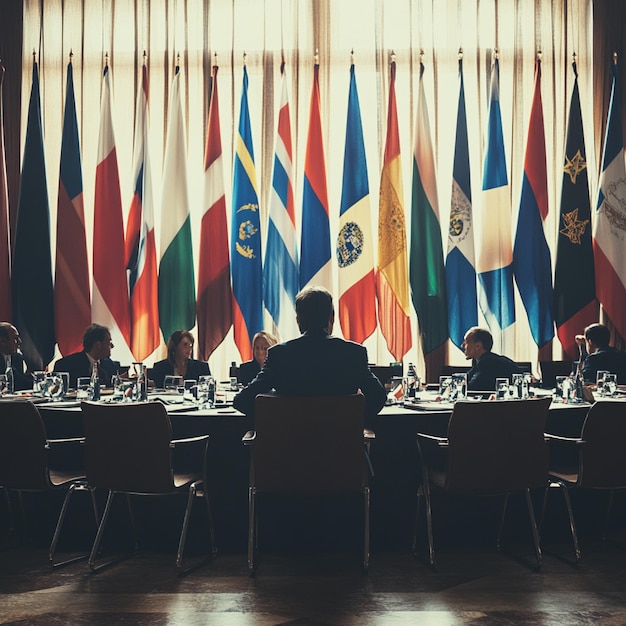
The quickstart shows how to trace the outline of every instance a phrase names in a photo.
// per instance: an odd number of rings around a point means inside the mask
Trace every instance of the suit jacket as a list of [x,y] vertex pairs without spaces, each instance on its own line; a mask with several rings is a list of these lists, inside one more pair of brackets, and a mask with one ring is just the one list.
[[360,390],[365,397],[366,407],[366,415],[376,415],[384,405],[386,398],[386,391],[376,376],[369,370],[366,348],[359,344],[331,336],[324,331],[305,333],[298,338],[271,347],[268,352],[267,360],[256,378],[234,398],[234,407],[249,416],[253,416],[255,396],[275,390],[278,394],[305,396],[341,395],[354,394]]
[[249,384],[257,375],[260,372],[261,368],[258,362],[254,358],[253,360],[242,363],[239,368],[238,375],[238,382],[245,386]]
[[476,391],[495,390],[495,379],[501,377],[508,377],[510,380],[512,373],[521,373],[521,371],[514,361],[505,356],[499,355],[492,352],[485,352],[474,364],[467,374],[468,386],[468,390]]
[[585,380],[595,384],[597,371],[604,370],[617,374],[617,380],[618,384],[626,384],[626,353],[619,350],[613,347],[606,347],[598,350],[594,353],[586,356],[583,363],[582,372]]
[[[54,368],[54,372],[68,372],[70,376],[70,380],[69,384],[71,388],[76,388],[78,378],[91,376],[92,368],[89,358],[86,352],[82,351],[71,354],[56,361]],[[120,367],[120,363],[109,358],[105,358],[99,360],[99,372],[100,382],[106,386],[111,386],[111,377],[117,373]]]
[[[33,383],[33,379],[30,374],[24,373],[25,367],[25,362],[23,356],[18,353],[11,355],[11,360],[14,378],[14,390],[17,391],[29,389],[32,389]],[[0,354],[0,373],[4,374],[6,369],[6,362],[5,355]]]
[[[148,379],[153,380],[156,388],[163,388],[165,375],[174,375],[174,369],[172,364],[166,359],[155,363],[153,367],[148,373]],[[197,381],[201,375],[210,375],[210,369],[208,363],[203,361],[193,359],[189,359],[187,363],[187,371],[184,378],[190,380],[192,379]]]

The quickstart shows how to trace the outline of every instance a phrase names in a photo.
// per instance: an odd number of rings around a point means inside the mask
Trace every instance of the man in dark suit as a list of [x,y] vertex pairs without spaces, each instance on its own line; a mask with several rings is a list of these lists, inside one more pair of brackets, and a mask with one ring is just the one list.
[[18,351],[21,341],[18,330],[13,325],[8,322],[0,322],[0,373],[4,374],[7,366],[7,357],[10,357],[14,380],[14,391],[31,389],[33,384],[33,379],[31,375],[25,372],[25,363],[23,357]]
[[331,293],[320,287],[308,287],[296,296],[296,315],[301,337],[271,347],[264,365],[257,377],[234,398],[234,407],[247,415],[253,415],[256,396],[274,390],[277,394],[302,396],[345,395],[360,392],[365,396],[366,415],[376,415],[385,404],[386,394],[384,387],[369,369],[366,348],[359,344],[331,336],[334,320],[334,311]]
[[617,384],[626,384],[626,353],[609,346],[610,338],[610,330],[604,325],[596,323],[586,327],[583,335],[576,335],[575,340],[579,346],[580,354],[579,368],[581,369],[585,381],[595,384],[597,372],[603,370],[617,374]]
[[512,374],[521,372],[516,363],[507,357],[492,352],[493,338],[490,332],[486,329],[478,327],[472,327],[466,332],[462,346],[467,360],[472,359],[472,367],[467,374],[468,390],[476,391],[495,390],[495,379],[501,377],[511,379]]
[[70,387],[75,388],[79,377],[91,377],[94,362],[98,362],[98,369],[101,386],[111,386],[111,379],[118,371],[121,364],[117,361],[110,360],[111,350],[114,347],[109,329],[99,324],[93,323],[85,331],[83,337],[83,351],[74,353],[60,359],[54,365],[54,372],[68,372],[70,376]]

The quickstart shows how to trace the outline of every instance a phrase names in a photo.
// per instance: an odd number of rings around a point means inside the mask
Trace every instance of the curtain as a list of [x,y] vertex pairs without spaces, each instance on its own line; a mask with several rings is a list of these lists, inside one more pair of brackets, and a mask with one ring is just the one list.
[[[441,225],[448,224],[458,87],[457,66],[460,47],[463,52],[473,196],[477,197],[481,186],[490,68],[494,48],[499,54],[502,118],[511,194],[512,222],[516,223],[536,55],[542,51],[543,95],[550,210],[545,228],[554,263],[566,119],[573,81],[572,54],[577,56],[589,171],[596,173],[598,154],[594,149],[594,115],[592,63],[592,0],[396,0],[24,0],[21,133],[24,137],[33,49],[40,64],[45,143],[51,212],[51,232],[55,233],[56,201],[66,67],[72,49],[77,109],[82,152],[87,239],[90,247],[102,72],[107,54],[113,89],[115,133],[124,207],[128,212],[132,191],[132,149],[135,102],[145,50],[150,80],[150,127],[156,202],[155,223],[159,242],[161,176],[169,92],[176,64],[180,58],[183,104],[186,121],[194,257],[198,260],[200,221],[203,210],[203,164],[211,65],[219,65],[220,106],[227,206],[232,196],[232,165],[244,61],[249,75],[248,94],[263,227],[267,220],[280,89],[280,63],[285,56],[293,128],[296,213],[301,210],[304,157],[314,60],[319,58],[321,101],[329,190],[331,237],[336,237],[341,190],[350,61],[354,59],[364,130],[374,227],[377,223],[378,192],[384,145],[390,57],[394,53],[397,65],[396,84],[406,210],[410,210],[412,154],[420,59],[425,64],[425,85],[435,152]],[[537,362],[537,349],[532,341],[522,302],[517,296],[512,359]],[[210,359],[212,371],[223,377],[230,362],[238,359],[231,333]],[[367,342],[370,361],[385,364],[392,360],[378,331]],[[425,368],[413,311],[413,347],[405,359]],[[447,359],[456,365],[465,362],[462,353],[452,345]],[[552,350],[560,359],[560,346],[555,337]],[[130,356],[116,350],[115,357],[127,362]],[[443,227],[443,250],[447,248],[447,231]]]

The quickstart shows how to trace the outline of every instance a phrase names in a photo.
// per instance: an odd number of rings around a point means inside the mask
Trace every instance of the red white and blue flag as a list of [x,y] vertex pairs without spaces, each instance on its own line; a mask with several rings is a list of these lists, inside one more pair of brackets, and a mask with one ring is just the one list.
[[153,194],[148,137],[148,106],[149,90],[147,70],[145,63],[142,68],[142,78],[137,97],[133,159],[133,172],[134,190],[128,218],[125,244],[126,266],[129,271],[129,281],[131,324],[131,350],[135,359],[141,362],[152,354],[160,344],[156,252],[153,205]]
[[295,312],[295,299],[298,289],[298,264],[295,211],[293,184],[293,158],[290,113],[286,79],[283,60],[281,67],[281,97],[275,151],[264,267],[263,274],[264,296],[265,305],[280,336],[287,339],[298,335]]
[[548,195],[544,127],[541,94],[541,62],[537,59],[535,69],[535,83],[529,123],[519,211],[513,255],[513,268],[516,282],[527,314],[532,336],[539,348],[552,339],[554,335],[554,326],[552,308],[553,299],[551,258],[544,230],[544,225],[548,212]]
[[320,110],[319,63],[314,65],[314,76],[311,94],[309,124],[306,149],[304,172],[300,261],[300,289],[312,284],[325,287],[332,292],[331,257],[328,196],[324,149]]

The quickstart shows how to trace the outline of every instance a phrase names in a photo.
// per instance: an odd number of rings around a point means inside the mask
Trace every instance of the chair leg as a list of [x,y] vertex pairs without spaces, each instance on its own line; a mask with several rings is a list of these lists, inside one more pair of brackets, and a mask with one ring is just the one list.
[[110,512],[115,493],[114,491],[109,491],[103,514],[99,524],[95,539],[89,556],[88,564],[91,572],[96,573],[106,568],[131,556],[131,554],[124,554],[109,560],[96,566],[96,559],[100,549],[101,542]]
[[203,495],[206,504],[208,519],[209,529],[209,533],[211,545],[211,553],[214,558],[218,554],[217,545],[215,539],[214,521],[213,518],[208,491],[205,484]]
[[364,541],[363,564],[363,570],[367,573],[369,569],[370,553],[370,490],[368,486],[363,487],[364,499]]
[[539,535],[535,518],[530,489],[526,487],[526,497],[529,514],[535,549],[537,564],[537,568],[541,570],[542,562],[542,552],[540,544]]
[[134,547],[134,551],[136,554],[139,550],[139,540],[136,526],[135,522],[134,513],[132,507],[131,498],[130,494],[126,494],[127,507],[133,535]]
[[607,506],[607,510],[605,520],[602,538],[603,541],[606,541],[608,533],[609,524],[613,501],[614,493],[614,489],[611,489],[609,495],[609,501]]
[[506,493],[504,499],[503,509],[502,511],[501,520],[497,537],[496,546],[498,551],[502,550],[501,549],[501,539],[507,511],[508,505],[509,495],[510,494]]
[[255,531],[256,517],[255,504],[256,488],[250,485],[249,490],[249,509],[248,532],[248,555],[247,559],[248,563],[248,571],[251,576],[255,573]]

